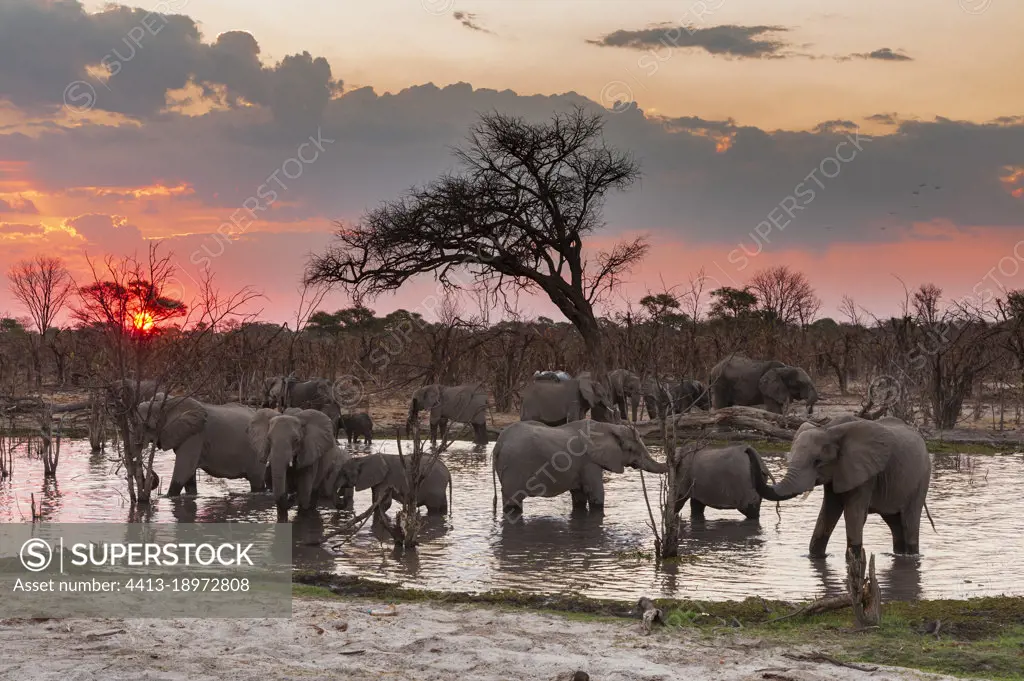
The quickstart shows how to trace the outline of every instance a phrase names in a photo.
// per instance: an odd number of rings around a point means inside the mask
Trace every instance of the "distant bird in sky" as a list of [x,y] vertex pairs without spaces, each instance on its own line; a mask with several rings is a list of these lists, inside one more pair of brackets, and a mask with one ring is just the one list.
[[927,186],[927,183],[922,183],[918,185],[920,186],[918,187],[923,187]]
[[921,194],[919,190],[916,190],[912,192],[912,194],[917,195]]

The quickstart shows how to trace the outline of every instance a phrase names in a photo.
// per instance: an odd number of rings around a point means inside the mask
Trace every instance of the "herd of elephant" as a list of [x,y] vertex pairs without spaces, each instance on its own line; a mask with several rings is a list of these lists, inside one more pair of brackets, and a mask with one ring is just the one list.
[[[600,511],[604,508],[604,472],[622,473],[626,467],[663,475],[668,467],[654,459],[629,421],[629,406],[635,422],[641,400],[652,419],[688,410],[761,405],[767,410],[784,414],[793,400],[804,401],[810,414],[819,396],[809,376],[800,368],[733,355],[713,367],[706,382],[645,380],[626,370],[612,370],[602,382],[585,372],[573,377],[563,372],[538,372],[522,393],[521,420],[502,429],[492,450],[496,509],[500,482],[503,516],[516,521],[526,498],[571,494],[573,508]],[[372,489],[374,503],[389,489],[394,500],[405,502],[409,488],[402,458],[380,453],[356,456],[336,443],[342,429],[353,444],[359,436],[369,445],[373,426],[369,414],[342,414],[325,380],[297,381],[290,377],[269,380],[262,408],[238,404],[210,405],[191,398],[156,394],[137,401],[145,442],[176,454],[168,496],[195,492],[198,468],[215,477],[249,480],[253,492],[271,487],[280,520],[286,520],[292,496],[303,511],[325,502],[351,511],[353,490]],[[847,546],[860,551],[864,524],[869,513],[881,514],[892,533],[894,553],[917,554],[920,523],[932,469],[925,442],[915,429],[896,418],[869,420],[849,415],[830,418],[823,426],[804,422],[793,440],[785,479],[774,485],[756,449],[744,444],[679,452],[673,503],[677,514],[689,500],[693,517],[702,517],[706,507],[737,510],[748,518],[758,518],[762,499],[784,501],[824,485],[824,498],[810,544],[811,556],[823,556],[839,516],[846,516]],[[431,445],[444,438],[452,421],[472,426],[476,445],[487,443],[488,392],[482,384],[447,386],[435,384],[417,388],[410,400],[408,421],[417,421],[421,411],[429,412]],[[443,461],[434,457],[420,484],[416,504],[433,513],[447,513],[451,493],[451,476]]]

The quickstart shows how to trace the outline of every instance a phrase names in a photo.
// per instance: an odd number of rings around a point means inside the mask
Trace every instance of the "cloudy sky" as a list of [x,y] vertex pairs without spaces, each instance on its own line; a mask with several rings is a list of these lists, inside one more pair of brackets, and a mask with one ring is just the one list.
[[[644,175],[638,186],[609,200],[600,244],[644,233],[657,247],[611,304],[637,300],[648,290],[679,284],[703,267],[710,286],[739,286],[760,268],[786,262],[807,273],[832,316],[843,293],[879,314],[895,312],[906,285],[935,282],[955,297],[998,285],[1024,289],[1024,76],[1019,30],[1024,23],[1024,4],[1008,0],[704,0],[663,2],[632,0],[382,0],[366,3],[290,0],[158,0],[121,6],[92,1],[0,0],[0,216],[0,268],[39,252],[64,256],[78,278],[86,278],[86,258],[142,251],[153,238],[175,254],[187,298],[201,268],[210,267],[224,290],[249,285],[262,291],[264,316],[283,322],[293,314],[304,261],[329,243],[334,221],[356,221],[364,211],[453,167],[451,152],[480,112],[497,110],[540,119],[578,104],[606,112],[608,142],[635,153]],[[417,308],[434,287],[425,281],[372,304],[375,309]],[[0,314],[24,314],[5,289],[0,292]],[[552,315],[550,307],[530,300],[523,312]],[[246,207],[265,206],[253,222]],[[327,306],[348,304],[340,293]]]

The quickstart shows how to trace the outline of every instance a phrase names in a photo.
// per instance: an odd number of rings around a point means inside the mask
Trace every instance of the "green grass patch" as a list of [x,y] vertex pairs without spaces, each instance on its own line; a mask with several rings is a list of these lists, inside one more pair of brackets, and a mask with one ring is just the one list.
[[927,445],[930,452],[938,454],[959,454],[988,455],[1012,453],[1015,447],[1008,445],[994,445],[975,443],[965,443],[935,440],[926,440]]
[[[753,598],[737,601],[693,601],[660,598],[654,602],[663,610],[668,628],[685,628],[718,637],[731,631],[761,638],[768,644],[784,647],[811,646],[844,661],[900,666],[963,677],[1024,681],[1024,597],[994,597],[967,600],[943,600],[884,603],[881,627],[864,631],[852,631],[853,617],[851,609],[811,616],[802,615],[775,622],[768,621],[793,612],[799,604]],[[319,598],[368,598],[386,602],[460,603],[558,614],[577,621],[603,621],[640,618],[635,603],[594,599],[578,594],[541,595],[501,589],[482,593],[444,592],[406,588],[356,577],[307,572],[294,575],[293,593],[296,597]]]

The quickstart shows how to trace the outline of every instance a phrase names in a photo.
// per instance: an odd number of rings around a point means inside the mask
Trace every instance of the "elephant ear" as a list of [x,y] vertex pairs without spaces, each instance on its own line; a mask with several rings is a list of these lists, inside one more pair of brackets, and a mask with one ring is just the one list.
[[615,426],[602,428],[598,430],[594,427],[596,422],[591,422],[590,441],[587,448],[587,454],[591,461],[604,469],[614,473],[620,474],[624,472],[623,458],[624,454],[624,443]]
[[838,449],[838,453],[832,485],[835,493],[844,493],[865,483],[885,469],[894,448],[898,446],[893,436],[885,426],[869,421],[844,423],[827,429]]
[[305,409],[298,412],[295,416],[302,423],[303,433],[302,443],[296,454],[296,464],[299,469],[314,465],[330,452],[336,445],[333,426],[330,417],[318,410],[312,409]]
[[247,436],[258,455],[258,459],[261,463],[265,464],[269,458],[270,448],[270,444],[268,436],[271,418],[272,419],[280,415],[277,410],[268,408],[262,408],[257,411],[247,427]]
[[765,372],[759,381],[758,386],[762,395],[771,399],[781,405],[786,404],[790,397],[789,390],[787,385],[784,380],[781,368],[773,368]]
[[579,392],[587,404],[591,407],[598,403],[598,398],[595,386],[589,372],[583,372],[578,377]]
[[387,464],[382,455],[376,454],[357,459],[353,459],[351,463],[355,463],[357,470],[354,486],[357,491],[361,491],[380,484],[386,479],[388,471]]
[[160,401],[155,403],[158,409],[164,409],[164,425],[160,432],[160,444],[162,449],[173,450],[181,446],[184,442],[197,433],[204,427],[207,419],[207,413],[204,405],[191,398],[183,398],[176,403]]

